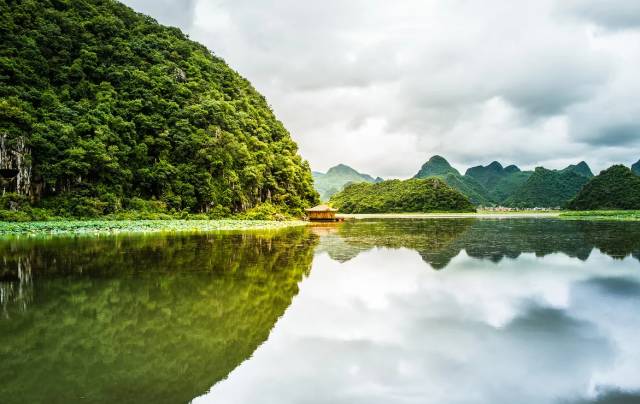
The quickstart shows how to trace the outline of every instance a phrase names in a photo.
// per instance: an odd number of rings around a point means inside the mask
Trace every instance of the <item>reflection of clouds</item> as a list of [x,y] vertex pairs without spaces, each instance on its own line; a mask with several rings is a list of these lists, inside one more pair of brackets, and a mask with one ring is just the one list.
[[230,403],[549,403],[604,399],[608,393],[637,398],[614,390],[631,391],[640,389],[640,348],[635,343],[639,321],[636,287],[640,279],[635,259],[616,260],[595,251],[585,263],[557,253],[540,258],[531,253],[489,265],[485,261],[472,259],[464,252],[454,258],[446,272],[425,271],[420,256],[413,250],[381,248],[368,251],[341,265],[322,253],[316,255],[310,277],[302,283],[300,293],[273,331],[268,341],[247,361],[198,401]]

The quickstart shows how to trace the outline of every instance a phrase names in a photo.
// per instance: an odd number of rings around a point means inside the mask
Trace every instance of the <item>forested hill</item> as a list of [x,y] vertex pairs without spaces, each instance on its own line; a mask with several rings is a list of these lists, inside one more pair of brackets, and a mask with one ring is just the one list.
[[130,208],[147,208],[196,212],[218,211],[239,212],[267,201],[289,209],[299,209],[317,200],[308,164],[298,155],[297,148],[283,124],[276,119],[265,99],[248,82],[203,46],[190,40],[179,29],[166,27],[114,0],[0,0],[0,126],[2,187],[26,195],[31,202],[58,212],[80,215],[95,215]]
[[640,175],[640,159],[638,162],[634,163],[631,167],[632,170],[635,174]]
[[532,175],[527,179],[525,183],[515,190],[513,194],[505,200],[505,205],[520,208],[549,207],[561,207],[565,206],[567,202],[573,198],[590,179],[585,176],[577,173],[572,169],[568,168],[563,170],[551,170],[541,167],[537,167]]
[[332,167],[325,173],[317,172],[313,172],[313,176],[315,188],[320,194],[321,200],[326,201],[333,195],[340,191],[349,183],[366,182],[372,183],[384,181],[381,177],[374,178],[367,174],[360,173],[354,169],[344,164],[339,164],[339,165]]
[[340,192],[332,196],[331,204],[345,213],[379,213],[402,212],[474,212],[475,208],[468,198],[438,178],[426,178],[428,179],[390,180],[374,183],[365,182],[349,184]]
[[601,173],[589,181],[573,200],[569,201],[568,208],[576,210],[624,209],[640,209],[640,177],[633,172],[629,168],[622,165],[615,165],[601,172]]
[[587,163],[583,161],[560,170],[548,170],[540,167],[534,171],[521,171],[519,167],[511,165],[505,167],[496,160],[485,166],[480,165],[467,169],[464,175],[449,164],[447,160],[440,156],[434,156],[424,164],[414,178],[426,178],[433,177],[440,178],[453,188],[459,191],[470,199],[476,206],[486,206],[499,205],[519,208],[552,207],[564,206],[569,200],[575,196],[582,187],[593,175],[591,170]]
[[464,194],[474,204],[484,206],[491,205],[492,201],[486,189],[477,181],[468,175],[462,176],[443,156],[435,155],[422,165],[419,171],[415,174],[414,179],[421,179],[433,177],[443,180],[446,184]]

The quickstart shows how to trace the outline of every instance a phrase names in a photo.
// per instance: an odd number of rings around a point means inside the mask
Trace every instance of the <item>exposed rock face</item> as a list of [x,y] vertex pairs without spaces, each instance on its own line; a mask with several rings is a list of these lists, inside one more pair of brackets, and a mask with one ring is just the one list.
[[24,138],[9,139],[5,133],[0,136],[0,178],[0,183],[2,187],[2,193],[9,192],[16,192],[23,195],[31,195],[31,171],[30,150],[26,147]]

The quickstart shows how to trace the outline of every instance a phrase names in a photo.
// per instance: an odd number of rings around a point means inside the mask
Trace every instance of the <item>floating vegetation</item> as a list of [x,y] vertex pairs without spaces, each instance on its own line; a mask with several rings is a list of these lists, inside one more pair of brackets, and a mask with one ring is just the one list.
[[640,210],[597,210],[593,211],[586,211],[564,212],[560,214],[560,218],[570,220],[592,220],[615,221],[640,221]]
[[239,230],[264,230],[279,229],[292,226],[301,226],[307,223],[302,221],[274,221],[252,220],[125,220],[121,221],[99,220],[59,221],[27,222],[0,222],[0,236],[9,236],[13,235],[24,236],[53,235],[90,235],[128,233],[168,232],[201,232]]

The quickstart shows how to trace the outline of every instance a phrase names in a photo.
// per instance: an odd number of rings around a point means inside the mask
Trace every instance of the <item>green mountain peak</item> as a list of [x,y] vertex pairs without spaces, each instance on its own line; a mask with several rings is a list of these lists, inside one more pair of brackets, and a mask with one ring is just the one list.
[[452,174],[461,175],[455,168],[453,168],[445,158],[439,155],[434,155],[424,164],[418,172],[413,178],[425,178],[433,176],[440,176],[448,174]]
[[565,172],[569,172],[570,171],[588,178],[592,178],[594,176],[593,173],[588,165],[585,161],[582,161],[575,165],[570,165],[561,171]]
[[375,183],[383,181],[380,177],[374,178],[370,175],[361,173],[349,166],[344,164],[339,164],[332,167],[325,173],[317,172],[313,172],[314,186],[320,195],[322,201],[326,201],[334,194],[342,190],[344,186],[350,183],[356,183],[360,182]]
[[504,171],[510,174],[514,173],[521,172],[520,168],[515,165],[510,165],[506,167],[505,166]]
[[597,176],[591,179],[568,205],[569,208],[574,210],[629,209],[640,209],[640,177],[632,172],[628,167],[621,165],[615,165],[603,171]]

